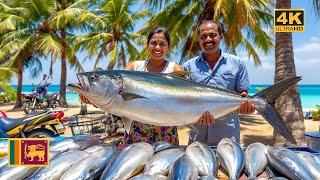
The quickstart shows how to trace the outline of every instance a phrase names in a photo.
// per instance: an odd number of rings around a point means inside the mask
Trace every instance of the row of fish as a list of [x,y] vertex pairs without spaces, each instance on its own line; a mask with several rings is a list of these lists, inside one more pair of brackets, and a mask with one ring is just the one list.
[[100,179],[104,180],[123,179],[192,179],[216,179],[219,165],[228,175],[230,179],[239,179],[244,170],[249,179],[256,179],[258,175],[265,171],[268,165],[274,168],[287,178],[292,179],[320,179],[320,158],[313,154],[306,152],[294,152],[290,150],[266,146],[260,143],[255,143],[248,146],[244,151],[240,145],[227,138],[223,139],[218,145],[215,151],[207,145],[199,142],[194,142],[184,149],[180,147],[174,147],[170,144],[165,142],[158,142],[152,145],[142,142],[133,144],[120,151],[114,146],[104,144],[90,137],[74,137],[60,140],[55,140],[50,142],[50,165],[44,168],[24,167],[7,167],[8,157],[6,156],[0,158],[0,175],[1,179],[86,179]]

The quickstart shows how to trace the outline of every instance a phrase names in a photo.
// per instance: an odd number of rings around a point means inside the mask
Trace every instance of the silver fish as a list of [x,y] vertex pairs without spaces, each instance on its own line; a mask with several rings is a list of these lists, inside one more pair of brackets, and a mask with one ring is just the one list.
[[287,89],[298,82],[301,78],[299,77],[287,79],[261,91],[252,97],[241,97],[239,94],[232,92],[183,79],[171,74],[152,73],[115,70],[97,71],[81,73],[77,74],[80,84],[69,84],[69,87],[85,97],[93,104],[104,111],[121,116],[128,117],[123,119],[126,131],[129,131],[133,119],[137,120],[143,123],[164,126],[182,126],[196,123],[201,116],[205,111],[209,111],[218,120],[237,111],[238,108],[244,100],[250,100],[255,106],[257,110],[277,131],[292,142],[295,143],[295,139],[287,128],[283,120],[273,105],[278,97]]
[[245,154],[246,159],[245,162],[245,171],[248,177],[248,179],[256,179],[256,178],[259,174],[263,172],[268,164],[267,153],[267,149],[265,145],[261,143],[252,143],[254,144],[250,144],[246,149]]
[[155,142],[153,145],[155,153],[156,153],[163,150],[168,149],[174,146],[172,144],[165,141],[157,141],[159,142]]
[[0,174],[2,170],[1,169],[8,165],[8,156],[3,156],[5,157],[1,157],[0,160]]
[[301,160],[305,163],[307,167],[311,172],[315,180],[320,180],[320,157],[317,156],[311,153],[307,152],[299,151],[301,152],[296,152],[296,153]]
[[168,177],[161,175],[154,175],[144,174],[140,174],[142,175],[135,176],[130,179],[131,180],[167,180],[168,178]]
[[0,138],[0,157],[6,156],[8,152],[8,141],[9,140],[5,139]]
[[188,146],[186,149],[186,154],[198,168],[198,172],[200,176],[213,176],[217,174],[217,170],[218,168],[215,154],[208,145],[204,144],[200,142],[196,141]]
[[83,180],[96,179],[102,172],[110,160],[115,156],[117,152],[117,148],[114,146],[108,146],[110,147],[105,147],[96,151],[95,152],[95,153],[89,156],[82,160],[81,159],[81,163],[73,164],[63,175],[60,180],[76,180],[80,179]]
[[217,155],[221,165],[228,174],[230,179],[232,180],[239,179],[240,175],[245,164],[245,156],[243,151],[239,144],[235,143],[231,139],[227,138],[223,138],[218,144],[217,149]]
[[50,151],[58,151],[62,152],[70,150],[83,150],[89,147],[100,143],[92,137],[80,136],[75,136],[73,137],[68,137],[60,141],[58,141],[50,145]]
[[312,175],[310,171],[306,166],[293,151],[286,149],[282,149],[274,148],[270,146],[267,146],[267,156],[269,164],[273,167],[278,171],[290,178],[293,179],[300,179],[309,180],[313,179]]
[[200,176],[199,175],[198,180],[216,180],[217,178],[215,176],[211,175],[209,176]]
[[[8,163],[8,160],[7,155],[4,160],[6,163],[0,170],[0,176],[2,180],[22,179],[24,179],[28,177],[34,173],[38,168],[36,167],[21,166],[17,167],[9,167],[7,163]],[[59,152],[52,151],[48,152],[50,153],[49,156],[50,160],[54,158]]]
[[124,179],[128,179],[143,169],[144,166],[147,162],[152,156],[154,152],[152,145],[142,142],[138,142],[140,143],[135,143],[127,147],[114,158],[108,165],[103,172],[100,178],[102,180]]
[[62,153],[58,155],[51,161],[49,166],[45,168],[39,168],[33,175],[30,179],[39,180],[57,180],[61,178],[61,177],[66,171],[68,169],[74,164],[78,163],[79,162],[85,158],[89,156],[89,153],[81,151],[67,151],[69,152]]
[[185,154],[184,150],[178,149],[167,149],[162,151],[161,151],[153,156],[146,164],[144,170],[144,174],[154,175],[156,174],[167,175],[169,171],[170,168],[176,160]]
[[194,180],[198,178],[198,171],[196,166],[191,160],[188,156],[184,155],[177,160],[175,162],[171,168],[170,167],[169,175],[169,179],[178,180]]
[[87,152],[91,154],[95,154],[95,153],[105,149],[106,147],[102,145],[93,145],[95,146],[91,146],[83,150],[83,151]]

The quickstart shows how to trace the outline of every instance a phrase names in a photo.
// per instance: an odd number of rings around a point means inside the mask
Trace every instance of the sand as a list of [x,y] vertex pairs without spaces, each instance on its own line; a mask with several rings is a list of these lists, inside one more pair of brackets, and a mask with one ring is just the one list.
[[[273,129],[261,116],[257,115],[249,115],[251,116],[246,116],[242,118],[241,123],[241,145],[246,146],[254,142],[261,142],[265,144],[271,144]],[[12,111],[13,104],[0,104],[0,110],[1,110],[7,113],[8,117],[13,118],[19,118],[25,116],[24,112],[21,110]],[[320,121],[304,120],[306,131],[319,131],[320,125]],[[188,141],[188,136],[189,128],[183,127],[179,129],[179,141],[181,145],[187,145]],[[65,117],[71,116],[80,112],[80,106],[71,106],[70,108],[64,109]],[[88,111],[98,111],[100,110],[90,105],[88,107]],[[70,130],[66,130],[66,135],[70,135]]]

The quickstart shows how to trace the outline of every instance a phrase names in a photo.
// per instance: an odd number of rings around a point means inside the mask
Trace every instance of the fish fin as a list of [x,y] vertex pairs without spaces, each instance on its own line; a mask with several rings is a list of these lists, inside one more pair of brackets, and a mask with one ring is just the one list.
[[146,98],[146,97],[131,93],[122,92],[121,94],[123,98],[125,101],[129,101],[137,98]]
[[253,97],[265,99],[268,102],[262,106],[257,103],[253,100],[252,102],[255,106],[257,110],[268,122],[273,128],[292,143],[296,144],[296,141],[294,137],[287,127],[283,119],[280,115],[275,108],[275,103],[277,99],[281,94],[301,80],[301,77],[293,77],[295,78],[290,78],[277,83],[272,86],[261,91],[255,94]]
[[131,127],[131,125],[133,121],[134,120],[130,120],[132,119],[126,117],[122,117],[123,123],[124,123],[124,127],[125,131],[129,134]]
[[177,71],[169,73],[169,75],[171,75],[176,76],[181,78],[185,78],[186,75],[190,74],[190,72],[182,70],[183,71]]

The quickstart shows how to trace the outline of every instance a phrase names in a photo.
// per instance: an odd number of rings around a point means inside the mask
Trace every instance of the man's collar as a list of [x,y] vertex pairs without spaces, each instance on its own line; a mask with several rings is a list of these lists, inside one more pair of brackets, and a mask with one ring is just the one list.
[[[198,61],[206,61],[204,55],[203,51],[202,51],[198,59]],[[222,60],[225,55],[225,54],[220,48],[220,53],[221,51],[220,55],[221,54],[217,62],[221,62],[219,61]]]

